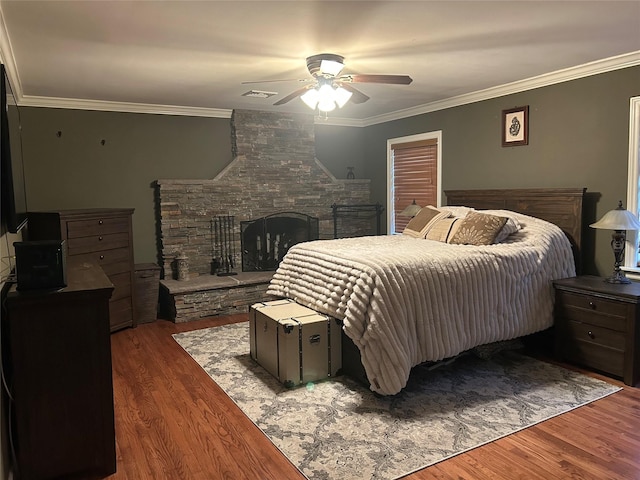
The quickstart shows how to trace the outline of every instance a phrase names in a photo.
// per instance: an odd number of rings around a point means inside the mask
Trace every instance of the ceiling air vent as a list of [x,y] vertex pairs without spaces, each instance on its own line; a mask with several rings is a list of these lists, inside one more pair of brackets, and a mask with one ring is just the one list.
[[242,96],[258,98],[266,99],[272,96],[277,95],[277,92],[273,92],[256,90],[250,90],[250,91],[243,93]]

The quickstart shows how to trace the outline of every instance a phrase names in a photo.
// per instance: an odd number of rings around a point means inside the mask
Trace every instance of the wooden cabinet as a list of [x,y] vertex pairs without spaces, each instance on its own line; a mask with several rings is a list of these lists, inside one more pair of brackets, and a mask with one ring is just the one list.
[[109,299],[113,290],[110,280],[98,266],[73,259],[67,266],[67,287],[57,290],[34,290],[18,292],[13,285],[6,294],[6,310],[2,324],[2,350],[5,372],[11,396],[9,410],[11,417],[11,442],[16,454],[15,474],[18,480],[61,478],[91,478],[108,476],[116,471],[114,412],[109,320]]
[[586,366],[623,379],[625,383],[632,386],[637,384],[640,377],[640,284],[609,284],[602,278],[589,275],[553,281],[556,292],[555,320],[556,330],[556,354],[558,358]]
[[68,259],[75,258],[96,263],[102,268],[112,282],[115,288],[110,304],[110,319],[111,331],[136,326],[136,310],[134,290],[135,280],[132,227],[132,219],[133,209],[83,209],[40,212],[29,213],[28,234],[29,240],[65,240]]

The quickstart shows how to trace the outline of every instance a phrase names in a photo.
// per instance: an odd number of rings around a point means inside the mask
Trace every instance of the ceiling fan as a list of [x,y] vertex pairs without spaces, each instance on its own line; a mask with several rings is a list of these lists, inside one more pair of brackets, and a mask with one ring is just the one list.
[[[355,104],[365,103],[370,97],[354,87],[353,83],[370,83],[407,85],[412,82],[412,78],[407,75],[367,74],[340,74],[344,66],[344,56],[328,53],[324,53],[307,57],[306,64],[312,78],[297,80],[308,84],[296,90],[278,101],[273,105],[282,105],[294,99],[299,97],[313,110],[318,109],[325,112],[332,111],[337,106],[341,108],[351,99]],[[275,80],[262,82],[243,82],[244,84],[253,83],[280,82],[289,80]]]

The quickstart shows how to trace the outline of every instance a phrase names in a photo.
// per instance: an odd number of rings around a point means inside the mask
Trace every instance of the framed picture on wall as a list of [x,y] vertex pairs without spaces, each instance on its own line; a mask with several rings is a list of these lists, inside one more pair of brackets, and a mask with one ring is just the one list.
[[528,120],[529,106],[523,106],[502,111],[502,147],[526,145],[528,144]]

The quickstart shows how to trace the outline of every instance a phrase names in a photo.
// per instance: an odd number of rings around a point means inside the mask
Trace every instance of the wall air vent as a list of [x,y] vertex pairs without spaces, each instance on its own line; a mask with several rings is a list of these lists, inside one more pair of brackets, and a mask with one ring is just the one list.
[[278,94],[277,92],[273,92],[256,90],[250,90],[250,91],[243,93],[242,96],[266,99],[270,97]]

